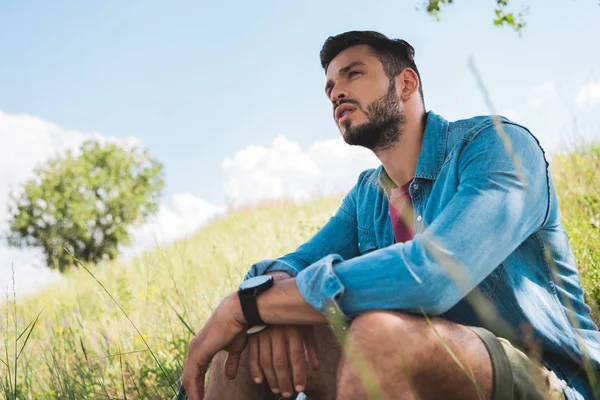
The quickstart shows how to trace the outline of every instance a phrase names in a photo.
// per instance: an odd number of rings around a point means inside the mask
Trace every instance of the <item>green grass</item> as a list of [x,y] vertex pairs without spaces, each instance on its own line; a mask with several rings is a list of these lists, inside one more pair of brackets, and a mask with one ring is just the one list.
[[[67,283],[52,286],[32,297],[14,302],[10,296],[0,311],[0,396],[10,399],[43,399],[164,399],[173,396],[192,332],[199,328],[222,297],[234,290],[252,262],[269,257],[276,257],[294,249],[316,231],[337,208],[341,197],[331,197],[303,204],[274,202],[257,207],[233,212],[223,219],[215,221],[191,237],[166,248],[158,248],[129,262],[120,262],[69,271]],[[563,217],[579,266],[587,300],[591,305],[600,301],[600,185],[598,181],[600,166],[600,146],[595,146],[555,158],[551,165]],[[17,361],[17,372],[15,380],[15,355],[25,346]],[[39,321],[27,328],[41,311]]]
[[600,145],[596,144],[582,147],[578,151],[558,156],[551,165],[551,171],[554,179],[562,216],[563,224],[568,234],[581,276],[582,284],[586,294],[586,300],[595,310],[594,316],[597,323],[600,315],[596,307],[600,302]]

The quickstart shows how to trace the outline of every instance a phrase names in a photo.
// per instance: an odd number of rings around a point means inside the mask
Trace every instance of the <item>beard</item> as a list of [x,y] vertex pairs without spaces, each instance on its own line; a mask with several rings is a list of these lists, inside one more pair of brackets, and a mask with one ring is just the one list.
[[343,137],[346,142],[351,145],[362,146],[375,152],[379,152],[390,148],[399,141],[402,134],[403,128],[406,122],[404,114],[399,106],[399,100],[396,93],[396,87],[395,80],[391,78],[387,93],[374,101],[364,110],[357,102],[349,101],[366,114],[367,121],[359,125],[353,126],[350,120],[343,122],[344,130]]

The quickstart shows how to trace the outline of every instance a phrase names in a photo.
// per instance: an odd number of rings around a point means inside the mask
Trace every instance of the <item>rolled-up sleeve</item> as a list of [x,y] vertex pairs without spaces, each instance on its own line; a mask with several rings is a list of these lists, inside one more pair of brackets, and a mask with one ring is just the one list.
[[294,264],[286,262],[281,259],[266,259],[253,264],[243,280],[262,275],[266,273],[276,271],[280,271],[284,272],[293,277],[297,276],[298,272],[300,272],[304,267],[302,262],[298,262]]
[[[297,277],[296,282],[299,292],[308,303],[317,310],[325,314],[335,314],[339,308],[338,303],[344,293],[345,287],[338,275],[334,270],[334,266],[344,261],[343,258],[336,254],[330,254],[307,268]],[[347,319],[349,318],[340,310],[341,316]]]
[[[547,214],[548,198],[548,176],[546,159],[536,139],[522,128],[512,125],[504,125],[504,130],[511,142],[514,154],[508,154],[502,139],[492,128],[483,131],[469,142],[464,143],[457,161],[459,181],[455,194],[438,216],[424,230],[410,241],[395,244],[346,261],[340,254],[326,257],[301,271],[296,278],[301,296],[317,310],[327,315],[329,306],[334,303],[348,319],[372,309],[392,309],[413,312],[425,312],[432,315],[444,313],[460,301],[481,282],[528,237],[543,225]],[[514,158],[520,163],[515,167]]]

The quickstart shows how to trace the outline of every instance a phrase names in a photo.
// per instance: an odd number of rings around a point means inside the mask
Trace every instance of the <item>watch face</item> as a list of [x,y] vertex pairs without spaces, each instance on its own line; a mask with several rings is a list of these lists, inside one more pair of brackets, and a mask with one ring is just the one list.
[[262,275],[264,276],[259,276],[251,278],[241,283],[239,287],[240,290],[244,290],[253,289],[260,286],[265,284],[274,278],[271,276],[266,276]]

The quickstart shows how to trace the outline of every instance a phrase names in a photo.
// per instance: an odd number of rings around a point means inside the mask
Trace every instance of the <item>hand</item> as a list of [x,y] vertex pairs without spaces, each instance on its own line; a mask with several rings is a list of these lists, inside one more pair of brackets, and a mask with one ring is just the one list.
[[299,392],[306,390],[308,363],[316,370],[319,366],[313,326],[293,325],[274,325],[259,333],[250,336],[248,344],[249,365],[251,374],[256,383],[261,383],[265,375],[271,390],[275,393],[282,393],[286,398],[293,393],[293,387]]
[[[298,392],[305,390],[307,383],[307,366],[309,362],[315,370],[319,367],[313,326],[291,326],[275,325],[269,327],[265,330],[254,335],[250,336],[248,344],[250,373],[257,384],[263,382],[265,375],[271,390],[275,393],[281,393],[285,395],[292,395],[292,383]],[[292,277],[284,271],[273,271],[265,274],[273,276],[275,281],[280,281]]]
[[207,322],[190,343],[182,378],[183,384],[189,400],[202,400],[204,395],[205,375],[211,360],[221,349],[229,352],[225,366],[225,373],[228,378],[233,379],[237,373],[240,356],[247,343],[246,325],[241,314],[241,308],[237,294],[233,294],[224,299],[215,310]]

